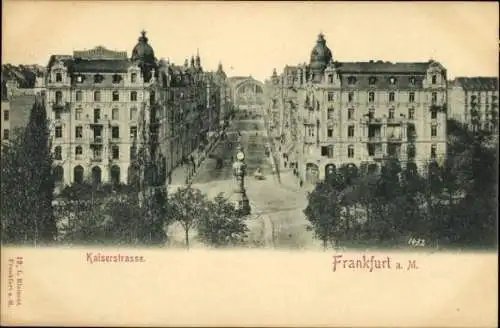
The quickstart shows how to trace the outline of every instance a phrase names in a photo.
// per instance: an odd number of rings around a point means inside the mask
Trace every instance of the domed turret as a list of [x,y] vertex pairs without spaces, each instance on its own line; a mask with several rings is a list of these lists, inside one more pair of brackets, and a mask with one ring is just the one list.
[[154,64],[155,62],[154,50],[153,49],[148,43],[148,39],[146,36],[146,31],[142,31],[141,33],[141,37],[139,37],[138,41],[139,41],[137,45],[133,48],[131,58],[134,61],[140,61],[144,63],[150,64]]
[[316,71],[321,71],[325,69],[328,64],[332,59],[332,54],[330,50],[326,45],[326,41],[323,34],[319,34],[317,42],[311,53],[310,62],[310,68]]

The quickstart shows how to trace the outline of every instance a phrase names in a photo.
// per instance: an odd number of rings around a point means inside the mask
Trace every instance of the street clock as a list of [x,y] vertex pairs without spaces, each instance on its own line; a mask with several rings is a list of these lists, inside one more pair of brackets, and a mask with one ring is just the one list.
[[244,153],[240,151],[236,154],[237,159],[241,161],[243,161],[245,157]]

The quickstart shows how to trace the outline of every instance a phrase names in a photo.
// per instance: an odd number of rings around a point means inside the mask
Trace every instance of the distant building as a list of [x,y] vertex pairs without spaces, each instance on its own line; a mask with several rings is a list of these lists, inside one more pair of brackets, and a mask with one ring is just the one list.
[[470,126],[492,131],[498,132],[498,114],[499,81],[498,77],[458,77],[448,83],[449,105],[449,118],[457,120]]
[[38,65],[23,65],[15,66],[10,64],[6,64],[2,66],[2,140],[12,137],[13,130],[25,127],[28,121],[30,112],[35,100],[35,95],[43,93],[45,69]]
[[309,64],[302,64],[292,67],[286,66],[282,74],[273,73],[271,80],[274,88],[270,92],[269,110],[273,119],[274,134],[280,149],[280,164],[298,168],[300,179],[313,183],[324,178],[341,166],[348,165],[364,170],[377,170],[385,158],[396,157],[405,165],[422,168],[430,161],[442,158],[446,152],[446,126],[447,88],[446,69],[438,62],[431,60],[426,62],[396,63],[381,61],[353,62],[336,62],[321,33],[312,51]]
[[228,80],[231,90],[231,97],[237,110],[245,111],[249,113],[261,114],[265,107],[266,103],[265,87],[263,83],[250,76],[245,77],[241,77],[229,77]]

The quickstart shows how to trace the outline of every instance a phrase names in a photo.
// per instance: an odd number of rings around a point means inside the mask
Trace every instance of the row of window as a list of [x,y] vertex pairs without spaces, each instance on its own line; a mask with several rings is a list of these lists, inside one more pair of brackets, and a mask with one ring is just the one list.
[[[321,155],[329,158],[333,158],[334,156],[333,146],[325,146],[321,148]],[[416,156],[416,148],[413,144],[409,144],[407,150],[407,157],[410,159],[414,159]],[[355,158],[355,149],[354,145],[348,145],[347,150],[347,158]],[[374,156],[382,151],[377,151],[375,145],[368,145],[368,156]],[[437,155],[437,145],[432,143],[431,148],[431,159],[435,159]],[[395,147],[389,150],[389,154],[395,155],[396,153]]]
[[[111,159],[120,159],[120,147],[114,144],[111,148]],[[83,159],[83,146],[75,146],[74,151],[75,159],[79,160]],[[62,151],[62,147],[57,145],[54,149],[54,160],[63,160]],[[102,159],[102,149],[98,148],[93,149],[93,155],[92,159]],[[135,148],[131,147],[130,150],[130,158],[134,158],[135,154]]]
[[[63,98],[63,94],[62,91],[56,91],[55,94],[56,103],[61,103]],[[96,102],[100,102],[102,98],[101,97],[101,92],[99,91],[94,91],[93,96],[93,101]],[[75,101],[80,102],[81,102],[83,98],[83,94],[82,91],[76,91],[75,96]],[[137,91],[131,91],[130,94],[130,101],[134,102],[137,101],[138,97]],[[120,96],[119,91],[113,91],[112,94],[112,101],[120,101]]]
[[[114,164],[110,169],[110,179],[112,183],[116,184],[120,183],[120,167]],[[74,181],[76,183],[84,183],[84,168],[79,165],[73,169]],[[55,166],[53,172],[56,182],[64,182],[64,170],[62,166]],[[92,168],[92,177],[93,183],[101,183],[101,178],[102,172],[100,167],[96,166]]]
[[[100,74],[97,74],[93,76],[94,83],[98,84],[103,82],[104,80],[104,76]],[[120,83],[123,79],[121,75],[115,73],[112,77],[112,81],[115,85],[116,84]],[[78,83],[83,83],[85,79],[85,76],[81,75],[76,75],[74,80]],[[56,72],[55,77],[56,82],[62,82],[63,80],[63,76],[61,72]],[[131,73],[130,76],[130,82],[132,83],[136,83],[137,81],[137,73]]]
[[[478,95],[471,95],[470,98],[471,103],[480,102],[481,102],[482,99],[481,94],[482,93],[478,93]],[[497,95],[491,95],[491,102],[494,103],[497,101],[498,97]],[[484,101],[487,105],[489,102],[489,97],[485,96],[484,99]],[[467,98],[467,95],[466,96]]]
[[[354,120],[355,118],[355,111],[353,108],[349,108],[347,111],[348,116],[347,119],[350,120]],[[408,119],[412,121],[415,117],[415,109],[413,108],[409,108],[408,111]],[[334,108],[328,108],[327,113],[327,119],[330,120],[334,119]],[[395,109],[391,107],[388,111],[388,119],[394,119],[395,117]],[[432,108],[434,109],[431,109],[431,119],[437,119],[437,109]],[[372,119],[374,117],[375,109],[370,107],[369,111],[369,115]]]
[[[350,85],[355,85],[357,82],[357,78],[353,76],[349,76],[347,79],[347,84]],[[377,77],[371,76],[373,77],[369,77],[368,82],[369,80],[369,85],[375,85],[378,81]],[[436,83],[437,85],[438,76],[436,75],[432,75],[431,78],[431,84],[435,85]],[[388,82],[392,85],[396,85],[397,81],[397,77],[390,77]],[[328,82],[332,84],[333,82],[334,84],[334,75],[329,73],[328,78]],[[410,85],[414,86],[416,83],[416,78],[414,77],[410,77],[409,80]],[[288,79],[288,83],[292,84],[294,80],[292,75]],[[302,76],[300,76],[300,80],[302,84],[303,81]]]
[[[408,102],[412,103],[415,102],[415,92],[409,92]],[[388,101],[390,102],[394,102],[395,100],[395,92],[389,92],[388,97]],[[374,102],[375,100],[375,92],[369,92],[368,95],[369,102]],[[327,96],[327,100],[331,102],[332,101],[334,101],[334,92],[328,92]],[[431,101],[434,103],[438,102],[437,101],[437,92],[432,92],[431,95]],[[354,100],[354,92],[349,92],[348,95],[348,102],[353,102]],[[275,105],[274,102],[273,105]]]
[[[349,125],[347,131],[347,135],[350,139],[351,138],[355,137],[355,126],[353,125]],[[437,137],[437,132],[438,130],[437,125],[433,124],[431,126],[431,137]],[[333,137],[333,132],[334,132],[333,128],[328,128],[327,131],[327,135],[329,138]],[[308,135],[311,137],[315,136],[314,135],[314,129],[310,129],[312,130],[308,130]]]
[[[118,126],[115,126],[111,127],[111,135],[113,139],[117,139],[120,138],[120,130]],[[76,126],[75,129],[75,138],[78,139],[82,139],[83,137],[83,127],[81,126]],[[55,138],[62,138],[62,127],[60,126],[56,126],[55,129]],[[130,127],[130,138],[133,139],[137,138],[137,127]],[[94,139],[102,139],[102,133],[101,129],[94,129]]]
[[[129,121],[133,121],[137,120],[137,108],[133,107],[132,107],[129,112]],[[112,111],[112,120],[119,120],[120,118],[120,110],[117,108],[113,108]],[[96,108],[95,110],[94,108],[94,121],[96,122],[102,119],[101,113],[101,109]],[[77,120],[82,120],[83,110],[82,108],[78,108],[75,110],[75,114],[74,119]],[[57,120],[61,119],[61,111],[55,111],[55,119]]]

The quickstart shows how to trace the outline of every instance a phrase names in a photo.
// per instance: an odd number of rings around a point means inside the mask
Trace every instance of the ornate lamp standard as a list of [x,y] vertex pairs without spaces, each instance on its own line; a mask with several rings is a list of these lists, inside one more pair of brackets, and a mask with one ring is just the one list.
[[237,210],[241,216],[245,216],[250,214],[251,210],[249,202],[244,185],[244,178],[246,174],[246,165],[244,161],[245,155],[242,150],[238,144],[236,152],[236,160],[232,165],[234,177],[235,175],[237,185],[235,190],[234,197],[235,206]]

